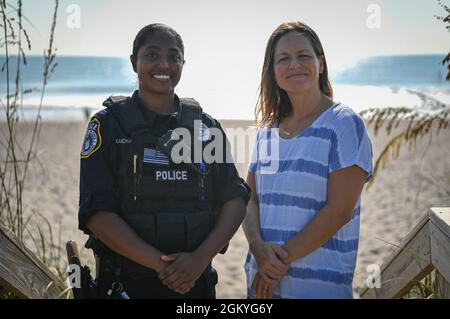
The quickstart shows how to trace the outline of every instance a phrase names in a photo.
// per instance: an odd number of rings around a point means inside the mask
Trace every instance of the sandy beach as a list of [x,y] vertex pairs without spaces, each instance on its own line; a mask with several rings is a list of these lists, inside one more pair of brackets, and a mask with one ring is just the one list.
[[[400,158],[389,163],[385,169],[380,171],[374,184],[370,190],[365,189],[362,195],[361,236],[354,282],[355,293],[364,284],[367,277],[366,266],[373,263],[380,264],[393,248],[383,240],[397,245],[415,224],[417,220],[432,206],[450,206],[450,198],[443,188],[450,191],[450,130],[445,130],[438,137],[434,136],[432,145],[428,146],[429,138],[421,140],[414,151],[408,151],[407,147],[403,148]],[[54,236],[57,240],[60,223],[62,227],[61,245],[70,239],[77,240],[81,247],[86,238],[77,228],[79,155],[86,126],[86,122],[43,122],[38,147],[38,159],[33,162],[25,188],[24,199],[26,211],[30,212],[34,210],[40,212],[52,223]],[[241,228],[232,240],[227,253],[216,257],[214,262],[219,274],[219,283],[217,287],[217,297],[222,298],[245,298],[246,292],[243,266],[248,247]],[[375,158],[386,144],[386,136],[382,135],[375,137],[371,128],[370,132]],[[225,129],[249,124],[249,121],[220,121]],[[31,126],[22,124],[19,131],[18,141],[24,141],[24,135],[31,130]],[[83,261],[92,264],[91,252],[85,249],[81,252]],[[241,175],[245,178],[247,163],[242,163],[237,165]],[[5,129],[4,123],[0,123],[0,129]]]

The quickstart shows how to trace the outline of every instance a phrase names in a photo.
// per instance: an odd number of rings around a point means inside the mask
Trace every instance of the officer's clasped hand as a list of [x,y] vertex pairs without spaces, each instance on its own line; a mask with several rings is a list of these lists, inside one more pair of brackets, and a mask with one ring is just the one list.
[[190,291],[194,287],[195,283],[204,271],[208,265],[210,261],[205,261],[201,258],[196,257],[195,253],[178,253],[161,257],[162,260],[170,263],[159,274],[159,278],[163,283],[171,289],[179,293],[184,294]]

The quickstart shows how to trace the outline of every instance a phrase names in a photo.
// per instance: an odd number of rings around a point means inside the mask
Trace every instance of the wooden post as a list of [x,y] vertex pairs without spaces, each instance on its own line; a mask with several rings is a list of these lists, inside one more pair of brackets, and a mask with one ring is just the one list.
[[20,298],[60,298],[60,295],[66,287],[33,253],[29,251],[15,235],[0,223],[0,285],[10,291],[16,296]]
[[450,299],[450,285],[448,281],[438,272],[436,272],[436,280],[440,299]]
[[415,284],[436,268],[436,279],[438,283],[439,291],[441,298],[449,299],[450,286],[450,208],[431,208],[427,215],[425,215],[409,233],[395,251],[386,259],[381,268],[381,287],[364,290],[361,294],[361,298],[401,298]]
[[382,299],[391,298],[399,298],[411,288],[416,282],[421,280],[424,276],[432,270],[430,259],[430,237],[428,223],[428,216],[424,216],[412,230],[408,234],[400,244],[384,262],[381,268],[381,288],[376,288],[366,289],[361,295],[362,298],[373,298],[375,296]]
[[431,248],[432,256],[431,261],[436,270],[436,279],[440,297],[442,299],[450,299],[450,208],[431,208],[429,214],[430,218],[431,244]]
[[429,214],[430,218],[431,244],[432,257],[431,261],[434,266],[445,279],[450,283],[450,208],[431,208]]

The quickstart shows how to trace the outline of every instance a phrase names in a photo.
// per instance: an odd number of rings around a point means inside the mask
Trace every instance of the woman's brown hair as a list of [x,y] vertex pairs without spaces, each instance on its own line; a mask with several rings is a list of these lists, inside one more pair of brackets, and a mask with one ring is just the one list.
[[328,72],[327,65],[322,45],[316,33],[308,26],[301,22],[288,22],[282,24],[273,32],[268,41],[266,48],[261,80],[260,89],[257,105],[255,111],[255,115],[258,126],[266,125],[271,126],[290,114],[292,110],[292,106],[286,92],[278,87],[275,79],[274,68],[274,55],[276,46],[280,38],[286,34],[293,31],[300,33],[309,39],[317,57],[323,56],[324,68],[322,73],[319,78],[319,85],[320,91],[328,97],[333,98],[333,91],[328,76]]

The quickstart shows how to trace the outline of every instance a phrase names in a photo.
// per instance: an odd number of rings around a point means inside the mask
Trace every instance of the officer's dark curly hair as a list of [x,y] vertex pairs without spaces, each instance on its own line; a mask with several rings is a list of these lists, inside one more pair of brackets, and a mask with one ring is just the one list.
[[168,33],[175,37],[177,45],[184,56],[184,46],[183,41],[180,35],[172,28],[164,24],[158,23],[153,23],[155,24],[150,24],[142,28],[137,34],[133,43],[133,56],[136,57],[139,49],[144,44],[147,37],[151,34],[155,32],[163,32]]

